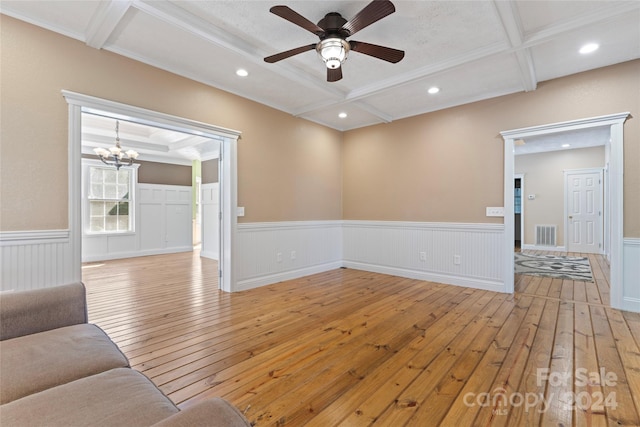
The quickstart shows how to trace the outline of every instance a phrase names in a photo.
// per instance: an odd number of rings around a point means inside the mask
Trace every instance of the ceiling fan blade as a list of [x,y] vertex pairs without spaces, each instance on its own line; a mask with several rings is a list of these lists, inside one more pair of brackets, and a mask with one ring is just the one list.
[[342,29],[349,31],[350,35],[352,35],[375,22],[395,12],[395,8],[391,1],[385,0],[374,0],[349,21],[343,25]]
[[382,46],[356,41],[349,41],[351,50],[381,59],[392,63],[396,63],[403,59],[404,55],[404,51]]
[[341,80],[343,76],[341,67],[340,67],[333,69],[327,68],[327,81],[330,82],[335,82]]
[[270,12],[285,19],[290,22],[299,26],[304,29],[313,33],[319,36],[324,34],[324,30],[309,20],[288,7],[283,5],[278,5],[270,8]]
[[286,51],[278,53],[264,58],[264,61],[268,63],[274,63],[279,61],[290,57],[310,50],[314,50],[316,48],[316,44],[312,44],[303,46]]

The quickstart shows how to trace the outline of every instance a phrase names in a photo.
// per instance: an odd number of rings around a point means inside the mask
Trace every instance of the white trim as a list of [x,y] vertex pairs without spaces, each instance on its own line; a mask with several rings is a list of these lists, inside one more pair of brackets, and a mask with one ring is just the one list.
[[388,229],[436,229],[450,231],[459,231],[463,230],[470,231],[501,231],[505,228],[503,224],[484,223],[464,223],[442,222],[389,221],[350,220],[346,220],[342,223],[347,227],[351,226],[366,227],[372,227]]
[[70,233],[68,229],[62,229],[60,230],[40,230],[18,231],[10,231],[0,232],[0,246],[27,245],[45,243],[65,243],[69,242],[69,237]]
[[274,274],[270,274],[238,281],[236,290],[247,290],[283,281],[296,279],[302,277],[341,268],[343,265],[343,261],[335,261],[329,263],[316,265]]
[[414,279],[451,285],[456,286],[460,286],[496,292],[504,292],[504,284],[500,281],[495,281],[485,280],[456,275],[441,274],[430,272],[425,272],[411,269],[383,266],[373,264],[349,261],[346,261],[342,263],[344,267],[385,274]]
[[69,215],[70,241],[73,251],[72,257],[74,276],[79,281],[81,277],[81,212],[80,207],[81,159],[81,116],[82,112],[105,115],[135,122],[221,140],[221,155],[223,159],[221,177],[221,191],[223,195],[223,224],[222,241],[224,250],[220,264],[224,273],[221,280],[221,288],[228,292],[236,291],[235,274],[235,257],[237,186],[237,142],[242,132],[234,130],[112,101],[63,90],[62,94],[69,105],[69,161]]
[[623,242],[624,246],[624,251],[623,256],[628,261],[624,263],[623,277],[625,277],[621,309],[640,313],[640,263],[637,262],[640,260],[640,238],[625,238]]
[[623,124],[630,116],[629,111],[616,114],[549,124],[499,132],[504,140],[504,188],[505,226],[504,247],[505,253],[504,278],[508,289],[513,293],[513,281],[514,261],[511,255],[514,249],[513,234],[513,191],[511,191],[514,173],[514,140],[533,136],[564,132],[588,128],[609,126],[611,130],[610,189],[611,225],[611,276],[610,280],[611,290],[611,306],[615,308],[622,308],[623,304],[623,203],[623,173],[624,169],[623,136]]
[[521,250],[537,250],[542,251],[563,252],[567,252],[566,246],[557,246],[553,247],[549,246],[541,246],[533,244],[523,244],[521,248],[523,249]]
[[96,262],[110,260],[138,257],[154,255],[188,252],[193,252],[193,246],[185,246],[183,247],[173,247],[164,249],[144,250],[140,250],[114,253],[102,254],[95,256],[85,256],[82,262]]
[[341,226],[348,221],[334,220],[321,220],[317,221],[293,221],[271,222],[247,223],[243,223],[236,225],[239,231],[251,230],[258,231],[266,231],[283,230],[287,229],[294,230]]

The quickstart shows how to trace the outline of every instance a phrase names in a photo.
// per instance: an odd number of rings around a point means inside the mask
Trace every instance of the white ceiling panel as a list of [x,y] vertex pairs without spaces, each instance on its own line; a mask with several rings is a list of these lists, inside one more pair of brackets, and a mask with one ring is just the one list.
[[86,34],[87,29],[93,17],[101,6],[100,1],[82,1],[70,0],[52,1],[48,0],[38,1],[22,1],[2,0],[0,7],[0,12],[65,35],[76,39],[83,40]]
[[[179,27],[169,26],[162,20],[137,9],[130,9],[104,48],[164,69],[241,95],[282,110],[298,108],[310,102],[317,102],[325,97],[326,93],[320,90],[303,86],[295,81],[274,71],[265,70],[255,73],[255,62],[233,51],[221,48],[202,37]],[[236,75],[237,68],[245,68],[250,74],[246,79]],[[305,97],[300,97],[299,93],[304,93]]]
[[[462,66],[429,76],[406,85],[397,88],[392,92],[386,92],[368,97],[365,101],[373,107],[392,115],[394,119],[398,119],[415,115],[414,112],[429,112],[444,108],[519,91],[521,87],[520,75],[514,71],[517,67],[517,61],[513,55],[502,54],[476,61],[472,64]],[[441,90],[436,94],[430,94],[426,91],[433,86],[437,87]],[[473,72],[469,72],[469,66],[473,67]]]
[[[560,35],[549,41],[533,47],[531,50],[536,69],[536,74],[539,80],[543,81],[609,65],[627,61],[640,57],[640,11],[636,10],[599,25],[595,25]],[[601,47],[595,52],[585,55],[578,53],[580,47],[588,43],[598,43]]]
[[601,1],[579,1],[571,0],[567,1],[557,0],[555,1],[523,1],[517,2],[517,7],[525,34],[531,34],[556,25],[561,25],[566,22],[574,20],[576,17],[593,14],[597,14],[600,10],[606,11],[611,7],[605,4]]
[[[333,105],[323,108],[315,109],[310,113],[301,115],[300,117],[340,130],[345,130],[356,127],[362,127],[383,122],[378,115],[371,113],[365,109],[360,107],[357,103],[346,103],[343,105]],[[342,112],[347,114],[347,118],[341,118],[337,115]]]

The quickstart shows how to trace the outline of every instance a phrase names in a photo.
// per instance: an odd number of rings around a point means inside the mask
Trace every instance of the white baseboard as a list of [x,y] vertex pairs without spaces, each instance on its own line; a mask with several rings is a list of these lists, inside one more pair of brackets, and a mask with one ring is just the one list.
[[541,246],[533,244],[523,244],[521,247],[522,250],[534,250],[545,251],[562,252],[566,252],[566,247],[564,246]]
[[193,251],[193,246],[186,246],[184,247],[178,247],[161,249],[147,250],[124,252],[113,253],[90,256],[83,257],[82,262],[96,262],[137,257],[157,255],[166,254],[188,252]]
[[443,274],[385,266],[369,264],[357,262],[344,262],[344,267],[401,277],[445,284],[472,288],[500,292],[504,292],[504,285],[502,282],[476,279],[467,277]]
[[291,280],[310,275],[324,272],[340,268],[342,265],[342,261],[338,261],[329,263],[312,266],[294,270],[290,270],[278,273],[272,274],[241,280],[237,282],[237,290],[242,291],[280,282],[288,280]]
[[210,259],[217,261],[219,261],[219,254],[216,252],[201,250],[200,255],[202,257]]

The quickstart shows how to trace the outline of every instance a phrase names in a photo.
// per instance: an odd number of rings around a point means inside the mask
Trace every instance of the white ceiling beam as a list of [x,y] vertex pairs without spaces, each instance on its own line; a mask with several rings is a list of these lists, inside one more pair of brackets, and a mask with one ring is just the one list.
[[525,91],[532,91],[536,89],[537,85],[537,79],[531,53],[527,47],[523,47],[524,33],[521,21],[516,8],[516,4],[512,1],[494,0],[493,4],[500,21],[501,22],[506,36],[512,48],[515,49],[515,55],[519,68],[521,80]]
[[107,41],[132,4],[132,0],[110,0],[112,1],[100,2],[85,31],[85,43],[89,46],[97,49],[101,49]]

